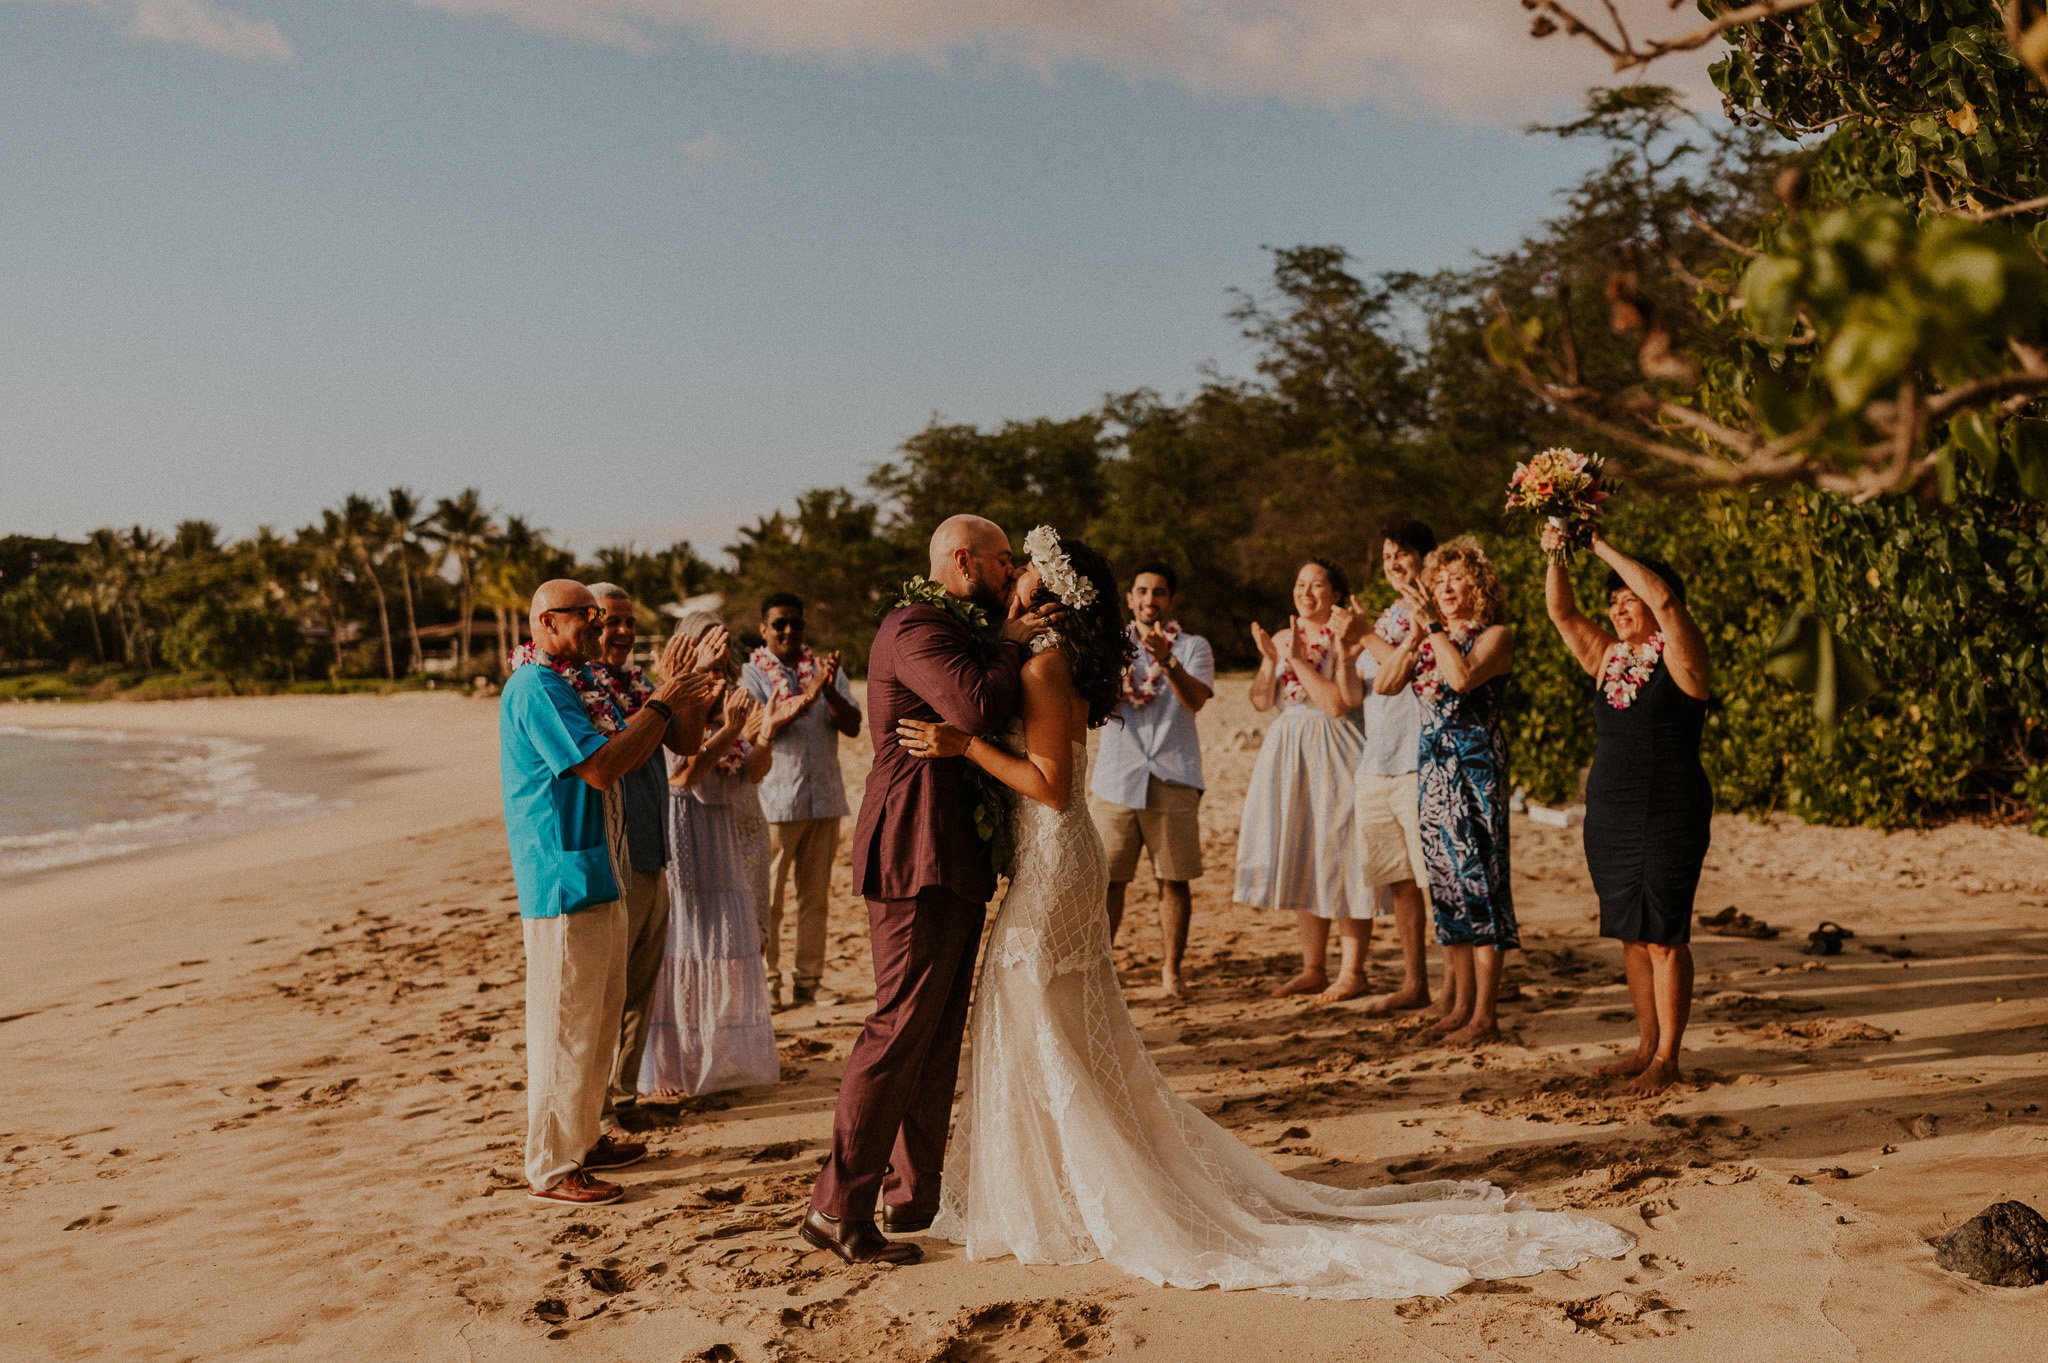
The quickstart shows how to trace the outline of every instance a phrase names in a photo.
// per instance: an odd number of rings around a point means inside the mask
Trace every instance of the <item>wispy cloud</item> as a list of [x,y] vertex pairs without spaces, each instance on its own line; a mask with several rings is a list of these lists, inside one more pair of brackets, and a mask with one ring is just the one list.
[[136,0],[131,20],[123,30],[131,37],[195,46],[229,56],[277,61],[291,60],[293,47],[274,23],[211,7],[206,0]]
[[[473,0],[471,0],[412,0],[416,5],[468,17],[495,17],[523,27],[647,52],[664,32],[681,30],[747,51],[848,60],[909,58],[941,66],[959,57],[993,57],[1047,72],[1068,63],[1099,64],[1133,79],[1164,78],[1205,93],[1290,99],[1339,108],[1367,102],[1402,111],[1438,113],[1469,121],[1515,121],[1575,101],[1587,85],[1615,81],[1611,68],[1589,45],[1561,35],[1539,42],[1529,38],[1526,13],[1515,0]],[[1633,28],[1656,34],[1675,24],[1668,0],[1616,0]],[[1660,80],[1700,92],[1708,53],[1672,59],[1652,72]]]
[[731,140],[712,128],[682,145],[682,152],[687,161],[694,165],[702,165],[732,157],[736,150]]
[[207,0],[25,0],[29,3],[83,5],[121,24],[121,31],[129,38],[196,47],[233,57],[284,62],[293,58],[293,46],[274,23],[218,8]]

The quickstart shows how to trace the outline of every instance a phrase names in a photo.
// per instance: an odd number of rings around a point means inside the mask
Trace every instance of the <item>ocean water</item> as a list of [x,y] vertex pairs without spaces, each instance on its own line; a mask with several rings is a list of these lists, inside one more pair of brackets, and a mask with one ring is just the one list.
[[30,728],[0,723],[0,875],[21,874],[96,861],[148,848],[195,841],[303,820],[347,805],[344,801],[267,789],[261,781],[257,761],[261,747],[230,740],[77,728]]

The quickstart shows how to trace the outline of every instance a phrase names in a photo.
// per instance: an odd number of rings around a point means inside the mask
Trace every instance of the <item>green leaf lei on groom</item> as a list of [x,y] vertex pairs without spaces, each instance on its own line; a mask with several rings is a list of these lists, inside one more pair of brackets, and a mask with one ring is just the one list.
[[[982,606],[972,600],[951,595],[938,584],[919,574],[907,580],[883,613],[904,607],[916,605],[936,606],[948,612],[966,626],[984,662],[992,657],[1000,641],[998,629]],[[988,848],[993,866],[998,875],[1007,874],[1015,850],[1010,827],[1010,791],[1000,781],[970,762],[968,767],[977,789],[973,817],[977,834]],[[995,735],[977,735],[993,742]]]

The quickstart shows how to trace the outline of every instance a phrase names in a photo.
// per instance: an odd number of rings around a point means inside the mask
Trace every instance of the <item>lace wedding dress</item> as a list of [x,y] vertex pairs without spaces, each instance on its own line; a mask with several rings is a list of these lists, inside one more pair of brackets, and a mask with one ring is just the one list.
[[934,1235],[965,1245],[968,1257],[1070,1265],[1100,1258],[1160,1286],[1262,1289],[1306,1297],[1353,1299],[1443,1295],[1472,1280],[1522,1276],[1627,1252],[1634,1238],[1592,1216],[1531,1210],[1489,1183],[1444,1181],[1351,1190],[1287,1177],[1172,1092],[1143,1048],[1115,978],[1104,906],[1106,862],[1082,792],[1085,751],[1077,743],[1073,796],[1061,814],[1023,797],[1015,800],[1013,879],[988,931],[970,1022],[971,1068],[950,1148]]

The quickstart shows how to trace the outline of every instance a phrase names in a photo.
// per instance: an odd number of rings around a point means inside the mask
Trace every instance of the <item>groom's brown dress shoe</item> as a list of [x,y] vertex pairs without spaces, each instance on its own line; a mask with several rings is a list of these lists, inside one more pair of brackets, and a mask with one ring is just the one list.
[[917,1245],[892,1242],[883,1237],[871,1220],[849,1218],[842,1220],[811,1208],[801,1225],[800,1236],[809,1245],[832,1252],[848,1264],[875,1263],[905,1265],[919,1262],[924,1254]]
[[909,1206],[893,1206],[883,1203],[880,1215],[880,1228],[891,1235],[914,1234],[929,1229],[936,1217],[936,1209],[920,1209]]

